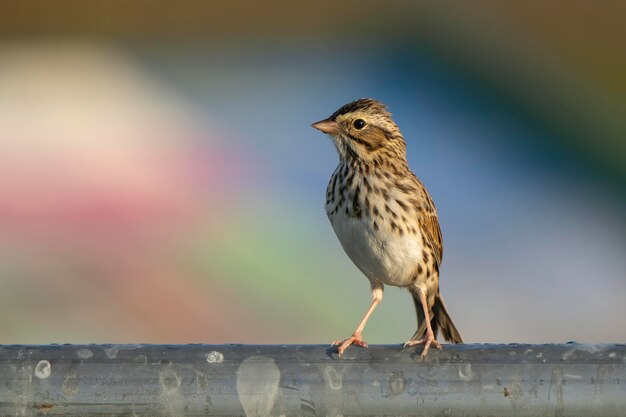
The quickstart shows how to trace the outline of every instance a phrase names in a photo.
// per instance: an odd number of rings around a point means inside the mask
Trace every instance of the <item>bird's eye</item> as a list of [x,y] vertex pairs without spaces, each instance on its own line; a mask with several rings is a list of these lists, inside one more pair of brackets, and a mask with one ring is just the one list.
[[353,126],[357,129],[360,130],[364,128],[366,124],[366,122],[362,119],[357,119],[353,122]]

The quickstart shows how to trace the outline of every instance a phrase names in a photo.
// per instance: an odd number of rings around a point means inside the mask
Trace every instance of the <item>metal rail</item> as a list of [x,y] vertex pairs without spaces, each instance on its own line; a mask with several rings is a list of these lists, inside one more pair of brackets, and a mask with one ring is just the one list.
[[250,417],[273,416],[618,416],[626,416],[626,345],[580,345],[517,345],[444,345],[444,351],[433,350],[422,361],[413,349],[404,350],[398,345],[372,346],[368,349],[350,348],[341,360],[328,346],[176,345],[96,345],[0,346],[0,416],[245,416]]

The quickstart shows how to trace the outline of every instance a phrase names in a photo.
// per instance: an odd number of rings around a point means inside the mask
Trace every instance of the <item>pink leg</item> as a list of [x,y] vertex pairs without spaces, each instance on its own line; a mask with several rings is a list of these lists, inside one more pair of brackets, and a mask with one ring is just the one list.
[[367,343],[362,339],[362,333],[368,320],[376,307],[381,301],[383,297],[383,288],[382,284],[376,285],[372,284],[372,302],[361,321],[353,333],[352,336],[344,340],[338,340],[332,343],[332,346],[338,345],[338,352],[340,357],[342,356],[344,351],[351,345],[355,345],[365,347],[367,347]]
[[421,354],[422,358],[426,356],[428,352],[429,348],[431,344],[436,348],[441,349],[440,343],[436,340],[435,340],[433,331],[430,322],[428,307],[424,291],[420,288],[418,288],[418,295],[421,304],[424,311],[424,318],[426,322],[427,330],[426,335],[422,339],[416,340],[412,340],[405,343],[404,347],[409,347],[423,344],[424,348]]

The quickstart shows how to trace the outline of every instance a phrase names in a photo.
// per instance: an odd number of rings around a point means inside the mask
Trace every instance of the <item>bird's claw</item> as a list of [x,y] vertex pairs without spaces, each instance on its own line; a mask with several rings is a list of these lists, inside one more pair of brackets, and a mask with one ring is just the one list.
[[426,356],[431,345],[437,349],[442,350],[441,344],[436,340],[432,334],[428,334],[422,338],[418,340],[410,340],[405,343],[403,347],[411,347],[420,345],[424,345],[423,351],[420,355],[422,358]]
[[338,346],[338,351],[339,357],[342,357],[345,350],[351,345],[359,346],[366,348],[368,347],[367,343],[362,339],[360,335],[354,335],[344,340],[337,340],[332,343],[331,346]]

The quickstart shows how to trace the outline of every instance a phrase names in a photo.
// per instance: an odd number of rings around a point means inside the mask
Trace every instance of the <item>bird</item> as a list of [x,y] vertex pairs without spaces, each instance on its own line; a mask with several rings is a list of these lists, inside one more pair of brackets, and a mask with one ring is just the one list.
[[421,357],[425,357],[431,346],[442,349],[436,337],[440,329],[446,342],[463,343],[462,337],[451,319],[439,290],[439,273],[443,252],[442,236],[435,206],[423,183],[417,178],[408,165],[405,140],[386,105],[372,98],[362,98],[344,105],[327,118],[310,125],[331,137],[338,153],[339,162],[331,177],[326,190],[325,210],[339,242],[350,259],[369,280],[372,300],[364,316],[349,338],[332,342],[341,357],[346,349],[352,345],[367,347],[362,335],[367,322],[382,299],[385,285],[406,288],[412,296],[417,316],[417,330],[404,347],[423,346]]

